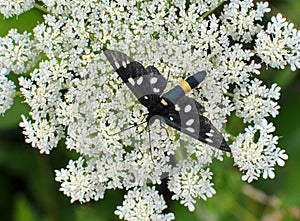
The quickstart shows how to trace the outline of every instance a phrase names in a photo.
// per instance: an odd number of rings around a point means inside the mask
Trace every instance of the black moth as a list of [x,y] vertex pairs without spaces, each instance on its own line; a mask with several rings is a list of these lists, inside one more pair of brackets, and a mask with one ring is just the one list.
[[167,81],[159,72],[155,67],[149,65],[146,69],[142,64],[133,60],[123,53],[117,51],[104,48],[104,53],[110,63],[121,78],[137,98],[148,110],[147,123],[150,124],[150,120],[154,118],[158,118],[163,121],[168,125],[190,136],[211,146],[227,152],[231,151],[222,135],[212,124],[207,118],[203,116],[204,108],[201,104],[185,95],[188,92],[199,85],[204,79],[206,75],[206,71],[199,72],[183,81],[173,89],[162,95],[167,83]]

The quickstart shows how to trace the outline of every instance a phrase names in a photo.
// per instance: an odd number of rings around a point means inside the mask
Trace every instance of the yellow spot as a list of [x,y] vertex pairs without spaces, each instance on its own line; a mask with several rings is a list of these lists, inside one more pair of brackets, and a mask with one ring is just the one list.
[[180,85],[184,91],[185,93],[189,93],[192,89],[188,83],[184,80],[183,79],[180,83]]
[[163,99],[161,99],[161,103],[165,106],[168,106],[168,103]]

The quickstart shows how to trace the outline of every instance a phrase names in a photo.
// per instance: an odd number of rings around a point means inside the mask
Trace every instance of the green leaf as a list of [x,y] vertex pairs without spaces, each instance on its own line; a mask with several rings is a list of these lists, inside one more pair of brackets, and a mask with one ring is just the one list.
[[15,199],[14,211],[14,215],[13,220],[16,221],[33,221],[38,220],[37,217],[37,215],[35,211],[30,202],[24,195],[20,194],[21,195],[17,195]]
[[21,114],[28,115],[29,110],[29,106],[27,104],[23,103],[23,98],[16,96],[14,100],[14,104],[13,105],[10,109],[6,111],[4,115],[0,115],[0,130],[3,129],[13,128],[17,128],[20,126],[18,126],[21,120]]

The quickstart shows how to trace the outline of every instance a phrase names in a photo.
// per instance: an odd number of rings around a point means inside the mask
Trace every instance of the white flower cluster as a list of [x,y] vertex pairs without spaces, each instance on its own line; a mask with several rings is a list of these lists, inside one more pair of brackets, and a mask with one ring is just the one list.
[[[256,79],[263,63],[275,68],[282,68],[290,64],[292,70],[299,67],[299,32],[279,14],[273,18],[265,30],[260,21],[269,10],[267,2],[255,3],[251,0],[239,1],[198,0],[182,1],[126,1],[68,0],[62,1],[42,0],[50,14],[44,16],[44,22],[35,27],[32,35],[25,33],[21,35],[13,29],[6,37],[0,38],[0,66],[19,74],[28,71],[39,60],[29,77],[19,77],[20,90],[31,110],[29,119],[23,116],[20,125],[23,129],[27,142],[44,153],[49,154],[63,137],[67,149],[74,150],[82,156],[77,160],[71,160],[66,168],[56,171],[56,180],[61,182],[61,190],[74,201],[86,202],[103,198],[107,189],[130,189],[123,204],[116,212],[119,217],[128,220],[174,220],[173,214],[160,214],[166,208],[166,204],[155,189],[147,186],[149,183],[159,185],[162,177],[169,176],[169,189],[173,194],[173,199],[178,200],[192,211],[197,198],[205,199],[215,194],[212,181],[213,172],[208,168],[215,158],[223,160],[223,153],[187,136],[183,135],[168,127],[164,128],[157,122],[151,125],[149,135],[145,124],[141,124],[145,119],[146,109],[138,103],[130,91],[110,66],[102,51],[103,46],[124,52],[146,66],[153,65],[169,80],[167,90],[175,86],[180,80],[201,70],[206,70],[208,74],[200,86],[191,96],[206,108],[204,115],[209,118],[217,129],[221,130],[228,121],[228,117],[235,114],[245,122],[245,131],[237,135],[233,142],[228,139],[230,135],[224,131],[224,136],[230,145],[234,163],[245,173],[241,179],[250,182],[260,176],[274,178],[274,165],[283,166],[287,156],[277,145],[277,136],[273,135],[275,127],[265,119],[277,116],[279,107],[278,102],[280,89],[275,83],[268,89],[262,81]],[[182,159],[176,164],[170,163],[179,150],[185,152]],[[225,4],[219,17],[212,13],[221,3]],[[253,48],[245,49],[244,45],[255,41]]]
[[222,21],[224,24],[224,28],[226,28],[226,32],[232,37],[232,39],[236,41],[249,42],[253,39],[253,36],[259,32],[263,27],[256,22],[261,21],[265,13],[271,11],[269,7],[268,2],[258,2],[256,5],[256,9],[254,9],[254,4],[252,0],[244,0],[242,1],[233,1],[229,4],[224,6],[222,17]]
[[[25,102],[31,106],[31,111],[30,113],[32,120],[27,120],[26,117],[22,115],[22,121],[19,125],[25,129],[23,133],[26,137],[26,142],[31,143],[32,147],[39,148],[41,153],[49,154],[51,149],[56,147],[60,139],[64,137],[63,127],[58,120],[55,111],[58,110],[61,104],[62,96],[62,91],[59,90],[65,85],[60,81],[64,81],[63,72],[67,72],[62,64],[60,64],[54,60],[42,61],[39,65],[39,69],[36,69],[30,74],[31,78],[26,78],[22,76],[19,78],[20,90],[25,98]],[[66,73],[65,79],[66,78],[70,77],[71,73]]]
[[206,201],[207,197],[212,197],[216,192],[213,187],[213,183],[210,182],[213,174],[207,169],[203,169],[204,165],[194,160],[182,160],[178,165],[172,172],[173,173],[168,183],[168,187],[174,194],[172,197],[173,200],[177,200],[181,199],[180,203],[188,207],[189,211],[194,211],[195,207],[196,200],[194,199],[201,198]]
[[[278,137],[271,134],[276,130],[272,123],[268,123],[264,118],[261,123],[254,126],[249,126],[245,129],[245,133],[239,134],[234,142],[231,146],[233,156],[237,165],[240,169],[246,173],[241,177],[245,181],[252,182],[253,180],[257,180],[262,174],[264,179],[270,178],[272,179],[275,177],[274,168],[275,165],[284,166],[288,157],[284,150],[277,147],[278,141]],[[258,135],[257,142],[255,136]]]
[[4,114],[13,104],[14,97],[16,92],[14,83],[10,80],[8,80],[6,76],[9,72],[8,70],[4,68],[0,68],[0,114]]
[[125,195],[125,199],[122,206],[118,206],[115,214],[119,216],[120,220],[121,219],[136,221],[144,220],[147,221],[164,221],[175,220],[174,213],[162,214],[162,212],[167,206],[162,196],[156,191],[154,187],[150,187],[146,186],[148,187],[135,188],[132,190],[128,191],[127,195]]
[[0,0],[0,13],[4,15],[7,18],[17,15],[19,15],[29,10],[34,7],[34,0]]
[[255,49],[258,55],[262,60],[266,64],[273,68],[279,68],[283,69],[288,63],[291,67],[291,70],[294,71],[300,68],[300,60],[299,56],[300,52],[300,31],[295,28],[293,23],[288,23],[284,17],[280,13],[276,16],[272,17],[270,22],[267,25],[267,29],[259,32],[257,36]]
[[35,46],[34,41],[30,39],[32,33],[27,33],[26,31],[22,34],[18,33],[17,29],[11,29],[8,33],[4,38],[0,38],[0,62],[1,66],[17,74],[23,73],[29,70],[34,65],[37,60],[37,52],[34,46]]
[[75,161],[71,160],[67,166],[67,169],[63,169],[60,171],[56,170],[56,181],[63,183],[60,189],[66,195],[71,197],[71,202],[77,201],[84,202],[88,202],[92,199],[96,200],[104,198],[104,193],[105,189],[100,183],[94,182],[99,180],[98,175],[93,172],[94,168],[89,165],[85,167],[85,160],[81,157]]
[[254,122],[255,124],[259,124],[262,120],[271,115],[274,119],[278,114],[278,110],[280,107],[276,101],[279,100],[280,94],[280,87],[275,84],[272,85],[271,88],[267,88],[263,83],[263,82],[257,79],[255,79],[247,83],[243,83],[240,88],[236,88],[234,92],[234,96],[233,100],[235,105],[236,115],[243,119],[244,123],[250,123]]

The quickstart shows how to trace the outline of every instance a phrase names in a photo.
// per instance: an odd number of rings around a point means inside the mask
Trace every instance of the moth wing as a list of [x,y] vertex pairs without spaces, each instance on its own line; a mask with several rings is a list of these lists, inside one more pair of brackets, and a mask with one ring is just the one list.
[[146,68],[141,64],[139,62],[135,61],[123,53],[115,50],[104,49],[104,53],[110,63],[121,78],[126,84],[136,97],[142,104],[148,108],[152,104],[158,100],[158,98],[166,87],[167,81],[154,66],[149,66]]
[[203,116],[204,109],[202,105],[196,101],[186,96],[182,96],[170,109],[166,114],[162,116],[167,125],[168,125],[200,141],[218,149],[229,152],[231,151],[226,142],[223,136],[213,125],[208,118]]

